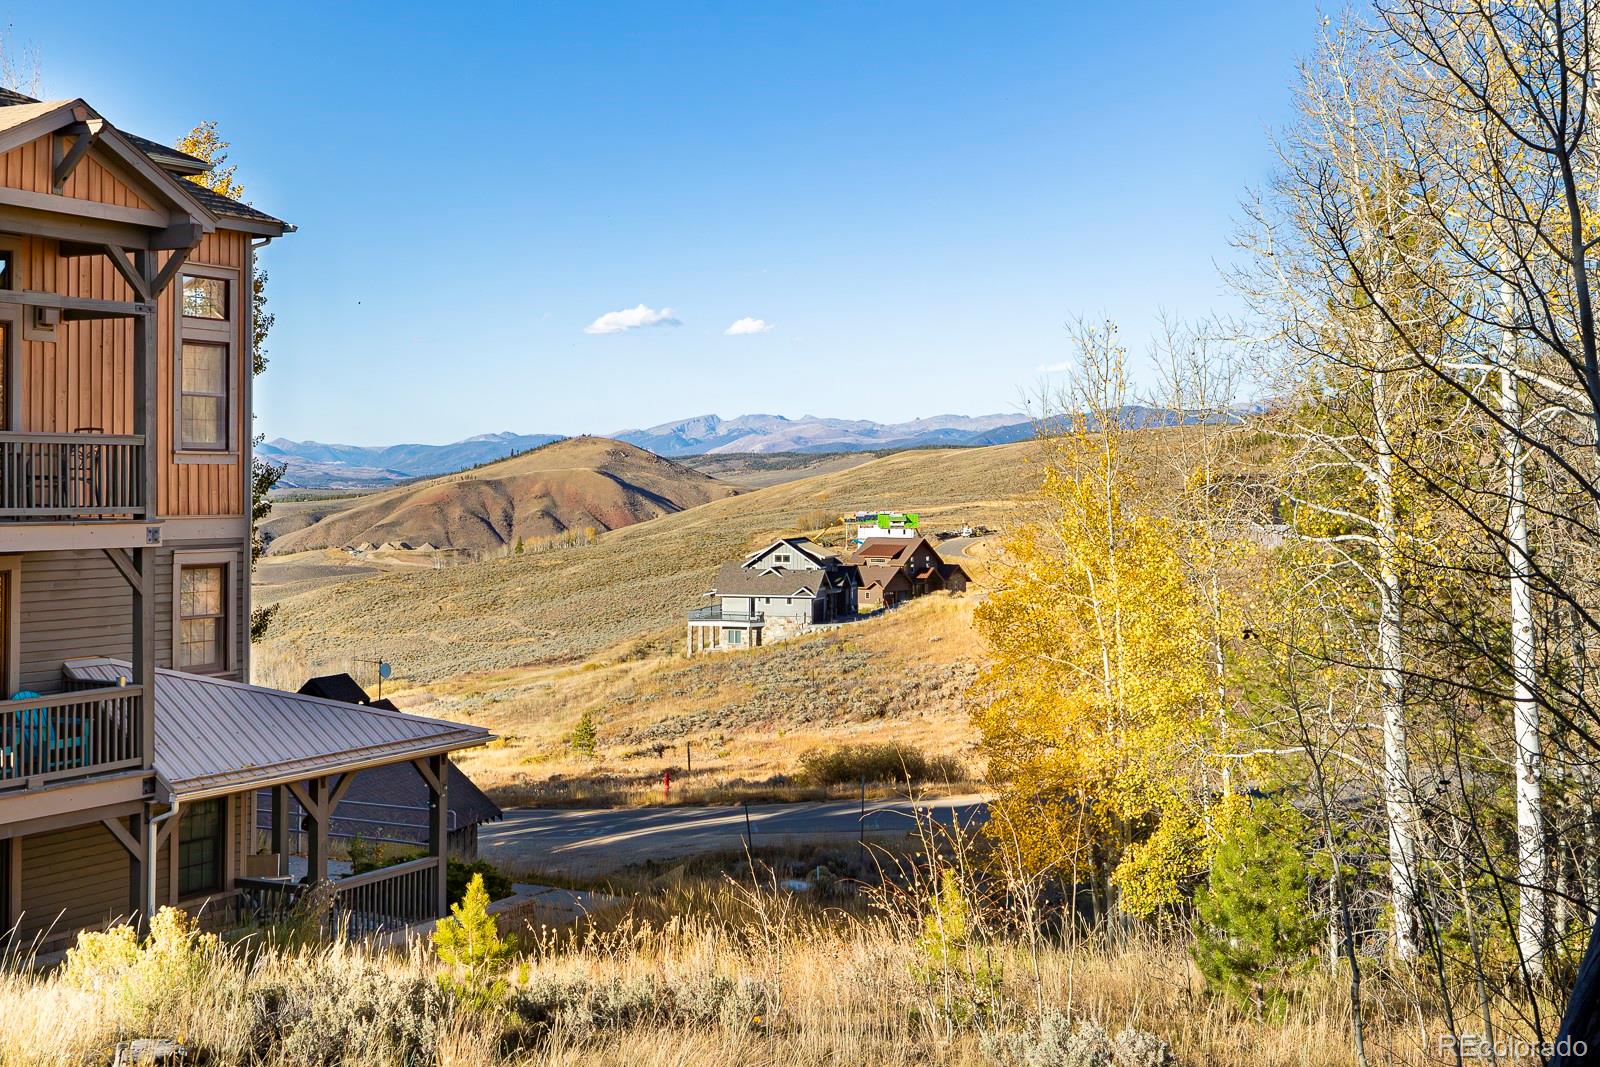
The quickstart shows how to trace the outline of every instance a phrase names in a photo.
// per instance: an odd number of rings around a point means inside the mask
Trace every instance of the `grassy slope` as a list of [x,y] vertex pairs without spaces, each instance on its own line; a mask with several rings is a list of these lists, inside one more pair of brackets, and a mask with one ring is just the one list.
[[492,560],[452,569],[383,574],[346,581],[333,590],[317,588],[286,598],[263,651],[265,660],[286,657],[312,667],[383,656],[406,678],[424,683],[467,672],[576,662],[631,640],[677,635],[684,611],[696,604],[718,565],[824,511],[836,514],[880,506],[920,510],[933,528],[968,521],[997,525],[1037,481],[1032,443],[976,449],[905,452],[855,467],[716,501],[606,534],[592,544],[547,553]]
[[371,542],[401,541],[462,549],[490,549],[523,538],[547,537],[574,528],[614,529],[736,493],[735,487],[625,443],[594,437],[566,439],[486,466],[340,502],[290,509],[297,516],[315,516],[315,521],[300,529],[285,530],[270,548],[275,555]]

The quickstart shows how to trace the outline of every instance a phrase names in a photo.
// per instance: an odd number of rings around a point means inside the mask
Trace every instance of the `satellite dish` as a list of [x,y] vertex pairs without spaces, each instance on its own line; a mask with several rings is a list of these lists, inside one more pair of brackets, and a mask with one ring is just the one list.
[[386,662],[380,661],[378,665],[378,674],[380,679],[387,680],[392,677],[392,666]]

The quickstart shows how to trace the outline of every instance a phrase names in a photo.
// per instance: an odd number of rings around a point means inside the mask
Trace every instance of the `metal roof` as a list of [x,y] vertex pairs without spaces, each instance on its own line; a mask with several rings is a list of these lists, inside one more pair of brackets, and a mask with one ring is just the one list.
[[[155,768],[181,798],[214,795],[475,746],[492,739],[483,728],[363,705],[358,705],[158,668],[155,689]],[[110,685],[131,673],[128,663],[106,658],[72,660],[63,665],[67,675],[76,681]]]

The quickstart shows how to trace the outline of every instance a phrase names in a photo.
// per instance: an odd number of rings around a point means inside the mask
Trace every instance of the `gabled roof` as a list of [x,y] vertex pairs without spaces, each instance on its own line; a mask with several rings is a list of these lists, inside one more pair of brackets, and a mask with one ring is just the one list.
[[[155,768],[182,799],[222,794],[476,746],[491,739],[489,732],[479,727],[162,669],[156,671],[155,728]],[[128,663],[108,658],[69,660],[63,670],[75,681],[111,685],[131,673]]]
[[[144,137],[126,133],[107,123],[101,130],[101,140],[113,153],[139,158],[135,168],[141,170],[141,176],[168,197],[195,209],[194,214],[210,225],[217,218],[226,218],[245,223],[247,229],[275,236],[292,228],[286,223],[249,205],[231,199],[184,179],[210,169],[207,162]],[[74,110],[94,112],[82,99],[39,101],[15,91],[0,89],[0,136],[40,123],[47,125],[60,112],[60,127],[75,119]],[[49,129],[25,130],[29,136],[43,136]],[[0,151],[10,150],[11,145],[0,145]]]
[[802,537],[791,537],[776,540],[746,558],[742,566],[748,567],[763,556],[782,546],[786,546],[798,552],[819,566],[825,567],[831,562],[837,562],[838,557],[809,539]]

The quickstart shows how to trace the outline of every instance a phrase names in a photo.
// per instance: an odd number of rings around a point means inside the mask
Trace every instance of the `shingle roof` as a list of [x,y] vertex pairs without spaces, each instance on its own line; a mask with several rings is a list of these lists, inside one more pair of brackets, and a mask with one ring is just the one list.
[[368,694],[348,673],[312,677],[297,690],[300,694],[349,703],[365,704],[370,703]]
[[803,589],[814,594],[825,576],[823,572],[815,570],[786,571],[781,569],[769,570],[750,570],[734,562],[720,566],[714,582],[714,592],[721,595],[791,596]]
[[191,194],[205,207],[215,215],[278,225],[286,225],[283,221],[250,205],[224,196],[194,182],[188,182]]
[[[344,770],[364,764],[397,760],[479,745],[492,737],[480,727],[329,700],[235,682],[160,669],[156,677],[155,768],[181,797],[228,792]],[[68,661],[63,670],[75,681],[112,684],[131,673],[127,663],[105,658]]]

